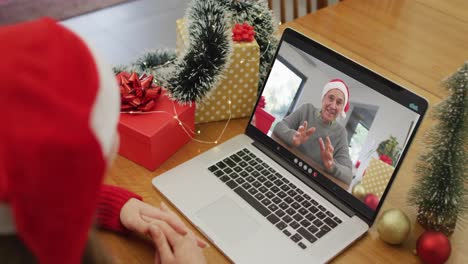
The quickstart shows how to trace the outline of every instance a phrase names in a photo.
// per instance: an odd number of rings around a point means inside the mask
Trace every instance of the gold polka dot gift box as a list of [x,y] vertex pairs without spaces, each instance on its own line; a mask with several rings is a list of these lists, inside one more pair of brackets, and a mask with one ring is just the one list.
[[[231,63],[224,73],[224,77],[210,92],[204,101],[196,104],[195,123],[202,123],[229,119],[229,115],[232,118],[240,118],[250,116],[257,98],[257,93],[259,77],[259,62],[260,50],[257,43],[254,39],[252,42],[233,42],[233,51],[230,59]],[[176,49],[177,55],[183,53],[188,44],[188,34],[185,19],[180,19],[176,21],[177,40],[176,38]]]
[[394,167],[380,160],[376,159],[371,159],[371,160],[367,168],[362,180],[362,184],[365,189],[368,193],[372,193],[378,196],[380,199],[394,171]]

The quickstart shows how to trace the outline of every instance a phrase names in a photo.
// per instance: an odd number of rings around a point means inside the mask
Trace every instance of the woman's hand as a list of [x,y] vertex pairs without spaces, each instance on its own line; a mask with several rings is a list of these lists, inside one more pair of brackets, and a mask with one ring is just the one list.
[[293,136],[292,140],[292,144],[296,147],[297,147],[307,141],[311,135],[316,131],[315,127],[308,128],[308,123],[309,122],[305,121],[303,123],[298,129]]
[[334,163],[333,157],[334,147],[332,146],[330,138],[327,135],[326,140],[326,145],[321,137],[319,140],[321,155],[322,161],[325,167],[328,171],[331,171],[333,167]]
[[174,230],[172,227],[165,222],[157,220],[154,220],[150,228],[150,234],[155,244],[157,251],[155,259],[155,263],[168,264],[205,264],[206,260],[201,249],[197,245],[196,238],[192,232],[185,235],[182,235]]
[[[191,233],[189,229],[175,213],[170,210],[163,202],[159,208],[154,207],[135,198],[131,198],[123,206],[120,213],[120,219],[122,224],[128,229],[143,235],[150,235],[150,228],[152,221],[157,220],[163,221],[172,227],[172,229],[181,235],[186,235],[187,233]],[[197,242],[198,246],[204,248],[208,244],[197,237]]]

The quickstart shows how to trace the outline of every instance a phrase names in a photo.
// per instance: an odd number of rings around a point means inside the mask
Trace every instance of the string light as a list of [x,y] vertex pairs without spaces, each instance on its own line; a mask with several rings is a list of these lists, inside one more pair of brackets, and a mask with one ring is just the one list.
[[175,106],[174,101],[172,101],[173,113],[170,113],[166,111],[149,111],[145,112],[131,111],[123,111],[119,113],[126,114],[136,115],[147,114],[164,114],[172,116],[178,123],[179,125],[182,129],[192,140],[200,143],[209,144],[218,144],[218,143],[222,137],[231,119],[232,115],[231,106],[231,102],[230,97],[227,102],[228,104],[228,118],[221,132],[215,141],[208,141],[196,139],[193,135],[200,135],[201,131],[200,130],[194,131],[185,123],[181,120],[180,120]]
[[[268,41],[268,44],[265,50],[259,57],[259,59],[263,58],[263,57],[268,51],[269,50],[271,41]],[[245,61],[250,62],[256,62],[256,60],[240,60],[240,62],[241,64],[245,62]]]

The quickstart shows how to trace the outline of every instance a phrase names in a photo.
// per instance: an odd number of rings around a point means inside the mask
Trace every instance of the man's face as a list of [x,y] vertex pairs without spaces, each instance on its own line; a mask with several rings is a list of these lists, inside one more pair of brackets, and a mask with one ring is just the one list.
[[331,122],[335,120],[342,111],[344,107],[344,94],[338,89],[332,89],[326,93],[322,101],[322,119],[326,122]]

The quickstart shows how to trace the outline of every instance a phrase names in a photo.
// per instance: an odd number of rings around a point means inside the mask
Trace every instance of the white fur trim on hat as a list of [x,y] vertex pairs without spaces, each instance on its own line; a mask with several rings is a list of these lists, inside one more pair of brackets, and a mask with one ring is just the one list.
[[349,104],[348,99],[348,93],[349,93],[348,89],[346,85],[343,81],[339,80],[332,80],[325,85],[322,92],[322,98],[321,96],[322,101],[324,97],[330,90],[334,89],[337,89],[341,91],[344,95],[345,103],[344,101],[344,106],[341,113],[341,117],[346,118],[346,114],[345,111],[347,111],[346,106]]
[[114,150],[113,145],[118,138],[117,129],[120,113],[120,96],[117,81],[110,65],[99,55],[100,53],[94,48],[92,44],[88,41],[81,37],[79,33],[74,31],[74,29],[64,25],[66,27],[77,35],[85,43],[94,59],[96,65],[99,82],[95,101],[93,105],[90,120],[90,126],[97,139],[101,146],[104,157],[109,161]]
[[119,120],[120,110],[120,99],[119,90],[116,79],[111,68],[98,54],[91,46],[90,50],[95,60],[98,73],[99,82],[99,86],[93,107],[90,121],[91,129],[94,133],[102,148],[103,154],[106,159],[110,159],[113,151],[113,145],[117,139],[117,125]]

